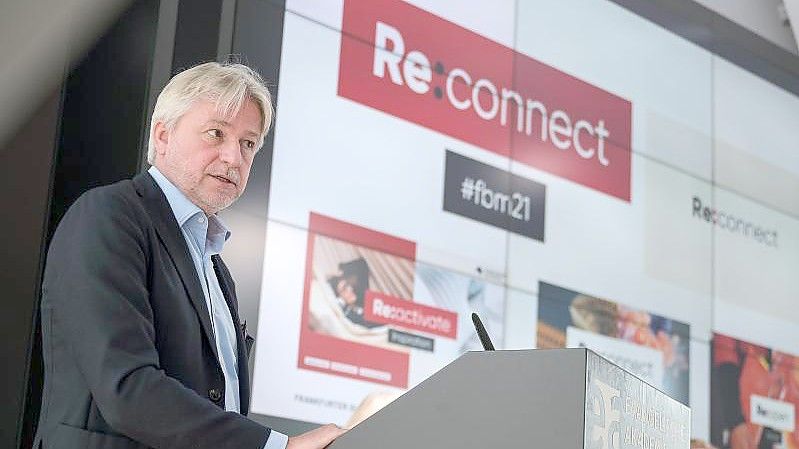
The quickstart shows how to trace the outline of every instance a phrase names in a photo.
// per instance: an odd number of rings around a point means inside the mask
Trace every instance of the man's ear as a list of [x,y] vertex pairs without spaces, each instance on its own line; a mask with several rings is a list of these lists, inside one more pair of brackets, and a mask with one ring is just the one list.
[[168,129],[163,121],[158,121],[153,129],[153,139],[155,146],[156,154],[162,156],[166,153],[169,143],[171,136],[170,130]]

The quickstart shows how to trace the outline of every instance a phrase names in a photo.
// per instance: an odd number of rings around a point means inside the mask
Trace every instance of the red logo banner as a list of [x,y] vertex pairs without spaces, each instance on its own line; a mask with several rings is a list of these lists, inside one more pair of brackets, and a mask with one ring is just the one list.
[[420,304],[407,300],[396,298],[373,291],[367,291],[365,301],[364,316],[368,321],[399,326],[408,329],[425,332],[454,339],[457,337],[457,314],[450,311]]
[[397,0],[344,1],[338,92],[341,96],[570,180],[629,202],[631,170],[631,122],[632,104],[628,101],[421,9]]

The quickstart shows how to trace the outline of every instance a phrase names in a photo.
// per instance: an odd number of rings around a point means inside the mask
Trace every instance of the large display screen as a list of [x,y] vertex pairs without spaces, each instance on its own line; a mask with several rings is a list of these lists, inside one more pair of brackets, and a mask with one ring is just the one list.
[[261,290],[258,298],[252,412],[315,423],[345,423],[360,402],[373,393],[401,394],[468,350],[481,349],[469,315],[479,312],[497,348],[590,347],[692,408],[692,435],[708,440],[718,407],[706,394],[715,383],[718,332],[791,354],[799,335],[799,233],[799,126],[799,98],[610,1],[574,2],[555,0],[468,2],[380,0],[288,0],[284,13],[276,117],[269,183]]

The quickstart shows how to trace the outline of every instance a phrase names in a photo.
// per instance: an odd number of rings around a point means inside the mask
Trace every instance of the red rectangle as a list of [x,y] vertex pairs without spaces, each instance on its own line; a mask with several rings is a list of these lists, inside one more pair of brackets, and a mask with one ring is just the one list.
[[306,267],[302,305],[302,312],[297,364],[299,368],[402,388],[408,388],[409,372],[409,354],[405,351],[388,349],[315,332],[312,328],[310,320],[310,300],[313,278],[313,266],[315,242],[317,235],[322,235],[409,259],[414,261],[416,246],[414,242],[382,233],[311,212],[309,219],[309,228],[306,253]]
[[355,244],[391,254],[411,260],[415,260],[416,246],[414,242],[389,235],[311,212],[309,219],[309,231]]
[[415,303],[411,301],[393,297],[371,290],[366,292],[364,308],[364,318],[373,322],[395,325],[414,330],[442,336],[453,339],[457,339],[457,324],[458,320],[457,313],[446,310]]
[[428,12],[398,0],[344,1],[338,92],[341,96],[522,162],[630,202],[632,106],[630,102]]

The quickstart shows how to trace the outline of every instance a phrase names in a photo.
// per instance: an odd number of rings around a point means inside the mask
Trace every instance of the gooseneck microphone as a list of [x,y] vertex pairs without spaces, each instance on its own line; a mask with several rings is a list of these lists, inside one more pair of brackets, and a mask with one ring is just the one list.
[[472,313],[472,320],[474,324],[476,331],[485,351],[490,351],[496,350],[495,349],[486,330],[479,317],[476,313]]

